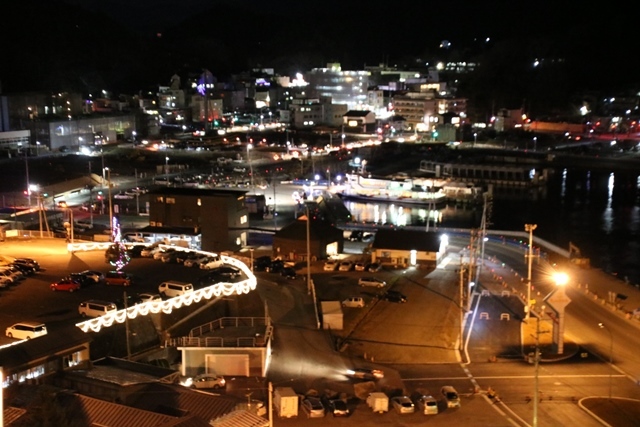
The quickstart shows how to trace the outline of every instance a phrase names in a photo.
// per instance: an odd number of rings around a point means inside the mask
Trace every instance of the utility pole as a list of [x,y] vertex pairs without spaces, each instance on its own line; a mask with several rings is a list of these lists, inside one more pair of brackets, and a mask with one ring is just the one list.
[[460,344],[459,349],[461,350],[463,349],[464,335],[464,315],[465,311],[464,296],[464,277],[466,270],[463,264],[463,260],[461,255],[460,262],[460,269],[459,292],[459,296],[460,318]]
[[527,301],[526,306],[525,321],[528,321],[530,317],[531,305],[531,297],[532,275],[533,247],[533,231],[537,228],[537,224],[525,224],[525,231],[529,233],[529,240],[528,263],[527,290]]

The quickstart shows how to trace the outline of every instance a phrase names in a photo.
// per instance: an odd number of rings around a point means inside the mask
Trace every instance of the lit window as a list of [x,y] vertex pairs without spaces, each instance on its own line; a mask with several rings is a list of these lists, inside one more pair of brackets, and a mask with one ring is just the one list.
[[166,203],[169,204],[175,204],[175,198],[171,198],[167,197],[166,199]]
[[244,215],[240,217],[240,224],[244,224],[247,223],[247,217],[248,216]]
[[198,206],[202,206],[202,202],[200,198],[197,199],[197,204]]

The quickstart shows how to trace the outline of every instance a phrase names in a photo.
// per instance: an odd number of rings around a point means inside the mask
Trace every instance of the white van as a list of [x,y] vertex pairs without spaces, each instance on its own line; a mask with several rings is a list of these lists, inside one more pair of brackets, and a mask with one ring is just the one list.
[[79,314],[83,317],[99,317],[113,311],[117,311],[117,308],[115,304],[110,302],[105,301],[93,300],[83,302],[79,304],[78,310]]
[[47,330],[46,325],[38,322],[21,322],[15,324],[11,326],[6,329],[6,336],[10,338],[21,339],[29,339],[41,336],[47,334]]
[[171,298],[183,295],[194,291],[193,285],[190,283],[175,281],[168,281],[160,284],[158,288],[160,295],[167,298]]
[[200,264],[200,268],[203,269],[215,269],[223,266],[224,263],[219,255],[214,254],[214,255],[209,256],[208,262]]

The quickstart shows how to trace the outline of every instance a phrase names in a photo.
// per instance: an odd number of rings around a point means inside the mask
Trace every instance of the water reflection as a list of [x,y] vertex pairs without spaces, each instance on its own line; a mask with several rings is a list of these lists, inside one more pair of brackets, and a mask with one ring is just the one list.
[[397,226],[414,225],[422,225],[426,226],[428,217],[430,226],[443,227],[476,227],[482,212],[482,206],[448,206],[437,209],[427,209],[426,207],[404,206],[395,204],[373,203],[367,203],[348,201],[344,203],[352,216],[354,222],[382,224],[392,224]]

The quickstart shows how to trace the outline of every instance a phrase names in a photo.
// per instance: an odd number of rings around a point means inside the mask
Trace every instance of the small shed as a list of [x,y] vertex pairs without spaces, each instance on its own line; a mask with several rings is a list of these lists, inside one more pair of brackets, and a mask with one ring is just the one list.
[[[276,232],[273,239],[273,245],[274,257],[294,261],[305,261],[307,252],[307,216],[301,216],[298,220]],[[312,220],[309,224],[309,248],[312,259],[325,259],[329,256],[343,252],[343,231],[322,220]]]
[[343,315],[341,303],[338,301],[321,301],[321,307],[322,321],[323,329],[342,330],[343,328]]

